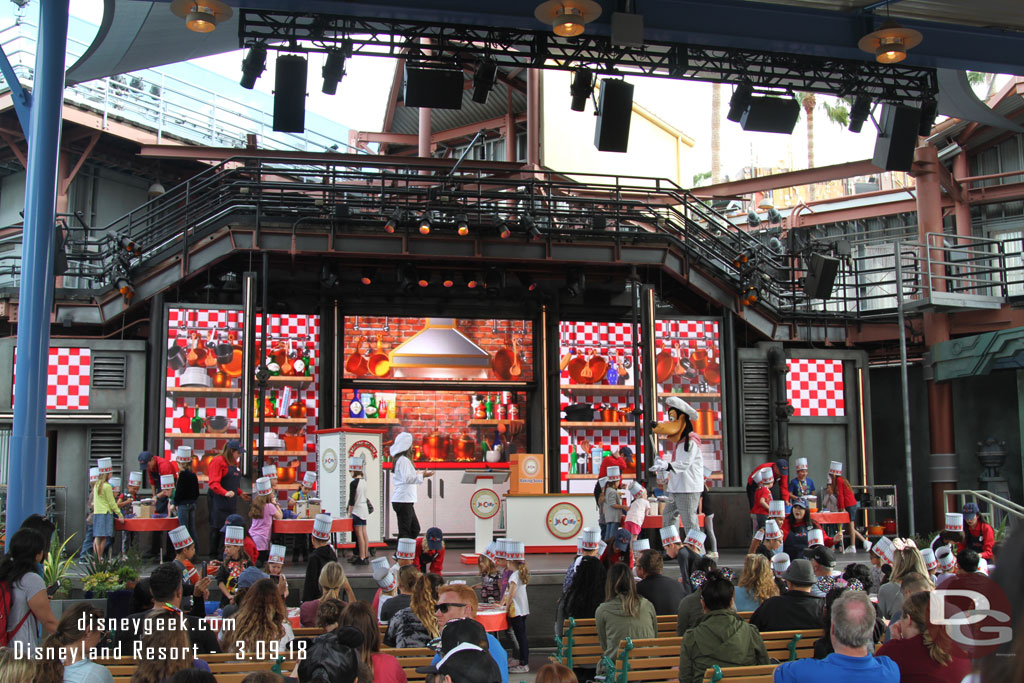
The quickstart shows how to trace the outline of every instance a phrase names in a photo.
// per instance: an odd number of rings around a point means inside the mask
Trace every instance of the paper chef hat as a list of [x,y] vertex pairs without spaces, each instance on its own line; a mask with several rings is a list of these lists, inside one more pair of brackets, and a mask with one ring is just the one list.
[[89,467],[89,484],[95,484],[99,480],[100,476],[100,467]]
[[791,562],[790,556],[786,553],[782,552],[775,555],[771,560],[773,573],[777,576],[781,576],[789,567]]
[[612,480],[613,481],[621,479],[621,468],[618,466],[609,466],[606,471],[607,476],[608,480]]
[[584,528],[581,537],[582,546],[584,550],[593,550],[597,548],[600,542],[601,538],[600,530],[596,528]]
[[498,544],[493,541],[489,543],[484,552],[484,555],[494,563],[498,559],[497,550]]
[[404,538],[399,538],[396,549],[395,558],[401,560],[411,560],[415,559],[416,549],[416,539]]
[[225,532],[225,545],[236,546],[244,546],[244,528],[240,526],[227,526]]
[[255,483],[255,493],[258,495],[265,495],[271,493],[272,489],[272,483],[269,477],[264,476],[257,479]]
[[934,552],[937,561],[941,570],[947,573],[952,572],[956,565],[956,558],[949,546],[943,546]]
[[270,547],[269,554],[267,562],[274,564],[285,564],[286,547],[284,545],[272,544]]
[[376,557],[371,560],[371,569],[374,580],[379,581],[387,575],[390,571],[390,566],[387,557]]
[[303,482],[306,486],[311,487],[315,486],[317,481],[317,475],[315,471],[311,470],[307,470],[304,474],[303,478]]
[[577,537],[577,556],[582,555],[584,551],[583,544],[583,540],[582,535]]
[[269,478],[273,479],[277,479],[277,470],[276,466],[272,465],[263,465],[262,472],[263,476]]
[[768,519],[765,523],[765,540],[769,541],[782,539],[782,533],[777,523],[774,519]]
[[644,538],[645,539],[639,539],[633,542],[632,549],[634,553],[639,553],[651,549],[650,542],[648,539]]
[[382,591],[389,593],[393,591],[397,588],[397,580],[394,573],[388,571],[384,576],[377,580],[377,582]]
[[929,572],[934,571],[938,568],[939,564],[932,549],[929,547],[925,547],[920,550],[922,558]]
[[113,473],[112,458],[100,458],[97,462],[98,467],[100,475]]
[[349,466],[351,470],[359,471],[363,471],[365,466],[365,458],[362,456],[355,456],[349,459]]
[[112,477],[109,481],[110,484],[113,490],[120,490],[122,482],[121,477]]
[[507,541],[508,560],[513,561],[525,561],[525,546],[523,542],[511,540],[513,541]]
[[674,524],[666,527],[661,528],[660,533],[661,537],[661,541],[663,545],[677,544],[681,543],[680,537],[678,529]]
[[824,545],[824,532],[820,529],[812,529],[808,531],[808,546]]
[[189,546],[194,542],[189,533],[187,528],[183,526],[179,526],[170,531],[170,538],[175,550],[180,550]]
[[630,495],[635,496],[639,495],[643,489],[642,485],[637,481],[634,480],[629,487],[629,491]]
[[769,517],[781,517],[785,516],[785,502],[781,500],[772,500],[769,504]]
[[836,476],[842,475],[843,469],[843,463],[838,461],[831,461],[829,468],[829,474]]
[[809,469],[808,466],[808,459],[805,457],[795,458],[795,467],[796,471],[805,470]]
[[597,552],[597,557],[599,558],[603,556],[607,548],[607,544],[602,540],[599,544]]
[[685,539],[684,544],[689,546],[702,555],[704,551],[704,543],[706,539],[706,534],[698,529],[689,529]]
[[175,484],[174,476],[171,474],[164,474],[160,476],[160,488],[163,490],[170,489],[174,488]]
[[963,515],[960,513],[946,513],[945,518],[945,530],[951,532],[963,532],[964,526]]
[[331,534],[332,518],[326,514],[317,514],[314,520],[313,530],[312,533],[313,537],[319,540],[329,540]]
[[176,462],[183,463],[191,462],[193,453],[192,447],[187,446],[178,446],[175,452],[175,458]]
[[888,537],[882,536],[876,542],[872,548],[872,552],[886,563],[892,564],[894,557],[894,552],[895,548],[893,542]]
[[128,486],[142,486],[142,471],[131,471],[129,474],[129,479]]

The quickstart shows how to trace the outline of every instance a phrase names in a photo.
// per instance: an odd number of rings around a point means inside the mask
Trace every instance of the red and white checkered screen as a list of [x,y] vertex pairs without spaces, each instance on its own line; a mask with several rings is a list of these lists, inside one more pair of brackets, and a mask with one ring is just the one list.
[[787,379],[787,399],[794,409],[793,417],[840,417],[845,415],[843,360],[821,359],[788,359],[787,363],[789,368]]
[[[47,395],[46,406],[47,410],[89,410],[89,404],[91,373],[91,350],[87,348],[56,347],[49,349],[47,376]],[[15,349],[15,365],[12,369],[12,407],[14,402],[15,371],[17,356]]]

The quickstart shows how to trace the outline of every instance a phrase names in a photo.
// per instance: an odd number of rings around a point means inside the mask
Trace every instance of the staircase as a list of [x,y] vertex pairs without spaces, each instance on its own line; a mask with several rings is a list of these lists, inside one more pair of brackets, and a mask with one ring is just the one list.
[[[986,490],[949,490],[944,492],[943,500],[946,512],[958,512],[962,510],[965,503],[972,502],[979,506],[981,517],[997,530],[1004,524],[1012,528],[1024,520],[1024,507],[1006,498]],[[950,505],[951,498],[955,501],[954,507]]]

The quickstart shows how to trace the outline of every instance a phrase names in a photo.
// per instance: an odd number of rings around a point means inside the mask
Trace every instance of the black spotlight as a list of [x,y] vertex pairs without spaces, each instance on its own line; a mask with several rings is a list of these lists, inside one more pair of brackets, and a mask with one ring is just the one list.
[[755,228],[760,226],[761,221],[756,211],[752,207],[748,212],[747,219],[747,223],[749,227]]
[[475,271],[463,271],[463,281],[465,285],[468,289],[475,289],[480,285],[479,279]]
[[429,235],[431,230],[432,222],[431,216],[429,211],[424,211],[420,218],[418,231],[421,235]]
[[273,131],[304,133],[305,104],[308,65],[305,57],[297,55],[282,55],[277,58],[276,65],[273,117]]
[[594,215],[591,221],[593,230],[598,231],[603,231],[607,229],[607,218],[602,215]]
[[593,88],[593,74],[590,69],[584,68],[579,68],[574,73],[573,80],[571,86],[571,110],[581,112],[585,110],[586,104],[591,95]]
[[529,274],[523,272],[518,272],[517,277],[524,288],[529,292],[536,291],[538,284]]
[[931,130],[934,125],[937,114],[937,100],[927,100],[923,102],[922,101],[918,134],[923,137],[931,136]]
[[468,216],[465,214],[456,214],[455,219],[458,236],[465,236],[469,234],[469,225]]
[[406,293],[413,291],[417,284],[419,278],[415,267],[411,264],[405,264],[397,270],[398,278],[398,282],[402,291]]
[[521,222],[530,240],[538,240],[543,238],[543,234],[532,215],[528,214],[524,214]]
[[506,220],[501,220],[498,226],[498,234],[501,239],[508,239],[511,235],[511,230]]
[[860,133],[864,123],[870,115],[872,100],[866,95],[858,95],[854,101],[850,111],[848,130],[855,133]]
[[245,56],[242,63],[242,77],[239,84],[244,88],[251,90],[260,76],[265,70],[266,66],[267,48],[261,44],[256,44],[251,47]]
[[323,83],[322,88],[322,92],[328,95],[332,95],[336,94],[338,85],[345,74],[345,54],[343,50],[337,49],[329,50],[322,71]]
[[450,271],[443,271],[441,278],[441,283],[444,288],[449,289],[453,287],[455,283],[454,274]]
[[485,59],[479,62],[473,78],[474,91],[472,97],[473,102],[482,104],[486,103],[488,95],[496,82],[497,74],[497,67],[494,61],[489,59]]
[[585,288],[585,274],[580,270],[575,268],[569,270],[566,282],[566,290],[570,297],[577,297],[581,295]]
[[429,287],[431,283],[432,275],[428,272],[420,272],[416,280],[416,284],[421,288],[425,288]]
[[391,234],[395,232],[402,218],[402,211],[396,208],[390,215],[387,220],[384,227],[385,232]]
[[730,100],[727,119],[739,123],[744,113],[750,105],[753,93],[753,87],[749,82],[744,81],[737,86]]
[[484,284],[488,295],[493,296],[498,296],[505,287],[506,282],[505,277],[505,273],[502,269],[495,267],[487,268]]
[[328,289],[332,288],[338,283],[338,276],[327,262],[322,265],[320,279],[323,286]]
[[783,218],[781,214],[778,210],[773,207],[768,210],[768,221],[770,225],[781,225]]
[[373,282],[376,274],[376,270],[372,268],[364,268],[361,273],[360,281],[362,285],[367,286],[371,285]]

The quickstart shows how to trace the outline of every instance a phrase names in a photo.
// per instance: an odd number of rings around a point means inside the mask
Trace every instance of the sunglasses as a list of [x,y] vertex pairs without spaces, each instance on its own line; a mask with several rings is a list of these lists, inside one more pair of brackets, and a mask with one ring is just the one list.
[[463,608],[468,605],[465,603],[440,603],[436,605],[436,610],[446,615],[450,608],[458,607],[459,608]]

